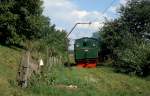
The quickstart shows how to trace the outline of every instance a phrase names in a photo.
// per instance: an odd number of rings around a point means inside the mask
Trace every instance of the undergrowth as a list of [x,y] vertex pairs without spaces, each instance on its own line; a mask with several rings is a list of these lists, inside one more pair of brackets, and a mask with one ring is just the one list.
[[[18,61],[21,55],[21,52],[13,49],[1,46],[0,47],[0,96],[149,96],[150,92],[150,83],[149,79],[141,78],[134,76],[130,76],[123,74],[115,73],[112,68],[104,67],[100,66],[102,67],[91,69],[86,69],[78,68],[74,67],[70,69],[58,64],[47,71],[43,71],[41,74],[33,76],[32,81],[31,79],[30,84],[27,89],[22,89],[16,85],[16,75],[19,62],[20,61]],[[69,87],[71,86],[76,86],[75,88]]]

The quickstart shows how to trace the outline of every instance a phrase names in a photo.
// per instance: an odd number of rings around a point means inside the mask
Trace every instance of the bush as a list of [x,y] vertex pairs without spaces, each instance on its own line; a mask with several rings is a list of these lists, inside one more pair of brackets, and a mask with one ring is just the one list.
[[150,71],[149,68],[150,70],[150,45],[149,43],[144,41],[142,43],[141,40],[139,44],[137,40],[136,42],[131,43],[132,45],[130,47],[126,48],[123,50],[119,50],[117,54],[117,58],[114,64],[117,68],[117,70],[122,72],[134,74],[141,75],[141,76],[148,75]]
[[150,1],[148,0],[129,0],[127,4],[127,5],[121,7],[119,11],[120,15],[120,17],[115,19],[111,21],[107,21],[101,29],[100,32],[101,37],[102,35],[102,40],[105,45],[105,46],[103,49],[107,50],[108,53],[103,55],[110,55],[109,56],[114,62],[113,61],[113,65],[115,65],[117,71],[134,74],[137,74],[143,76],[147,75],[150,73],[149,68],[150,70],[150,43],[149,45],[150,37],[149,31],[150,21],[150,15],[149,17],[150,5],[149,7]]

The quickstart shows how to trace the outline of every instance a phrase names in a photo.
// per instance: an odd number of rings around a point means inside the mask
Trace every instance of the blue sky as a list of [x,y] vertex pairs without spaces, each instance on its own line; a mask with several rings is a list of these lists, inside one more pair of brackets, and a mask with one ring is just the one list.
[[[82,9],[90,11],[97,10],[98,11],[102,11],[108,6],[109,6],[112,1],[113,0],[72,0],[73,3],[77,5]],[[116,1],[113,5],[117,4],[119,0],[116,0]]]
[[106,8],[110,5],[113,0],[42,0],[44,1],[43,8],[44,6],[44,10],[43,14],[48,17],[51,18],[51,22],[56,25],[57,28],[59,29],[63,29],[69,32],[72,27],[73,27],[75,23],[80,22],[92,22],[92,24],[90,25],[80,25],[76,27],[76,28],[69,37],[72,42],[71,43],[72,46],[75,38],[76,39],[83,37],[88,37],[92,36],[93,32],[95,32],[99,30],[103,25],[103,22],[106,20],[103,18],[113,19],[117,17],[118,15],[116,11],[119,8],[120,4],[125,5],[127,1],[128,0],[115,0],[115,1],[111,7],[107,10],[105,14],[101,14],[104,10]]

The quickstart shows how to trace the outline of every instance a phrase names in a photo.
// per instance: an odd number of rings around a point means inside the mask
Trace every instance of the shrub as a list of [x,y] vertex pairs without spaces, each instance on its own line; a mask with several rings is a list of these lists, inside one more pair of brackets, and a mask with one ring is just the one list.
[[133,42],[132,42],[130,47],[124,48],[124,50],[119,50],[117,54],[117,58],[114,64],[117,68],[117,70],[122,72],[141,75],[143,76],[144,75],[148,75],[150,71],[149,72],[150,60],[150,44],[148,42],[142,41],[135,41]]

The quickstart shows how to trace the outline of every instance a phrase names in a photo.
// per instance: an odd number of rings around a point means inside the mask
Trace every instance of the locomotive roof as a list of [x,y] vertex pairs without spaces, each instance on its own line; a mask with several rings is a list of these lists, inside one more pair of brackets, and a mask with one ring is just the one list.
[[76,41],[77,41],[85,39],[92,39],[96,41],[99,41],[95,38],[89,37],[82,37],[84,38],[76,39]]

